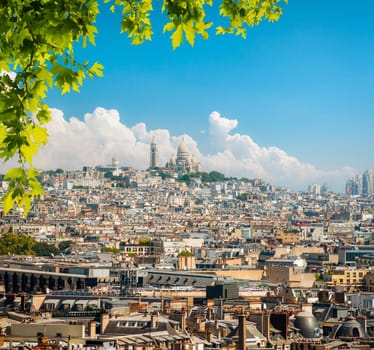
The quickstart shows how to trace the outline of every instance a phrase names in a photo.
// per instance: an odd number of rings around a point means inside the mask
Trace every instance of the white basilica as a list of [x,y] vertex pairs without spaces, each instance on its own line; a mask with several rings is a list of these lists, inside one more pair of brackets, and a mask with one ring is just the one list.
[[176,157],[173,155],[170,160],[166,165],[166,168],[170,169],[177,172],[180,174],[193,173],[201,171],[201,164],[195,160],[193,156],[191,157],[188,149],[185,143],[183,138],[182,141],[178,148]]

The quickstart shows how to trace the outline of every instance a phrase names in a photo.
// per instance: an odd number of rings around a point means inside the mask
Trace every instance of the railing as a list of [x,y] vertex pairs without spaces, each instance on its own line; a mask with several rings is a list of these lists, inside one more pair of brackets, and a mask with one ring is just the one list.
[[68,311],[58,310],[54,310],[50,313],[52,313],[52,317],[72,317],[77,318],[90,317],[94,317],[101,316],[99,315],[103,312],[101,310],[87,311]]
[[53,290],[49,293],[51,294],[54,295],[77,296],[92,296],[92,293],[90,292],[83,291],[79,291],[61,290]]

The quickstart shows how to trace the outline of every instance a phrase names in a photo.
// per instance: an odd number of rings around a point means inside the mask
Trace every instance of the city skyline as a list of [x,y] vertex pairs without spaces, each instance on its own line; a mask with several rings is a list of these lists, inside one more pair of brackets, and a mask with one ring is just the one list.
[[[353,169],[347,168],[340,171],[322,171],[307,163],[303,163],[276,147],[265,148],[258,145],[249,136],[229,133],[236,128],[238,121],[223,117],[217,112],[211,113],[209,117],[209,128],[207,133],[212,141],[221,140],[215,147],[215,153],[205,155],[201,152],[197,143],[190,135],[185,134],[177,136],[170,135],[169,130],[165,129],[147,130],[145,123],[140,123],[132,127],[127,126],[121,122],[118,111],[98,108],[91,114],[86,114],[84,122],[73,117],[69,122],[64,119],[61,111],[53,110],[54,117],[49,125],[50,139],[48,145],[43,148],[35,160],[35,164],[38,168],[47,169],[62,168],[66,170],[80,169],[84,165],[93,166],[101,164],[107,164],[112,157],[118,159],[120,166],[130,166],[136,169],[148,169],[150,161],[150,148],[153,137],[157,145],[158,166],[165,166],[172,156],[177,154],[177,150],[183,139],[191,156],[199,162],[203,171],[217,170],[228,176],[255,178],[261,178],[274,185],[283,186],[298,190],[304,190],[312,183],[329,183],[334,191],[343,192],[346,180],[356,174]],[[62,137],[65,141],[61,148]]]
[[[151,42],[139,47],[133,47],[125,37],[118,36],[119,29],[110,13],[104,7],[98,21],[100,33],[97,38],[97,47],[78,53],[79,57],[97,59],[105,65],[104,78],[86,81],[80,94],[60,95],[53,90],[47,101],[57,115],[64,114],[65,121],[55,120],[49,128],[51,143],[42,150],[34,164],[43,168],[63,167],[70,168],[83,165],[79,152],[83,152],[79,127],[89,135],[86,145],[90,150],[88,160],[100,163],[114,155],[124,164],[145,169],[150,160],[148,150],[151,135],[164,135],[165,158],[176,152],[178,142],[184,134],[192,153],[202,164],[204,170],[218,170],[232,176],[261,177],[278,185],[285,185],[298,189],[313,183],[329,182],[335,190],[343,192],[346,179],[374,168],[372,157],[365,150],[374,149],[371,131],[374,127],[373,106],[370,96],[373,86],[374,71],[372,67],[374,30],[370,15],[374,5],[368,1],[359,1],[353,8],[341,6],[341,1],[304,3],[291,1],[284,9],[284,13],[279,22],[271,24],[265,23],[249,31],[247,41],[234,37],[215,37],[212,32],[208,41],[197,40],[194,49],[186,45],[173,52],[168,37],[156,34]],[[110,123],[115,123],[125,134],[112,136],[98,129],[104,127],[110,128]],[[105,121],[97,117],[100,112],[102,117],[114,113],[116,117]],[[133,147],[136,154],[121,150],[122,147]],[[65,135],[71,144],[61,141],[61,135]],[[155,28],[163,26],[155,17]],[[88,123],[84,115],[93,116]],[[212,115],[218,116],[215,121],[210,120]]]

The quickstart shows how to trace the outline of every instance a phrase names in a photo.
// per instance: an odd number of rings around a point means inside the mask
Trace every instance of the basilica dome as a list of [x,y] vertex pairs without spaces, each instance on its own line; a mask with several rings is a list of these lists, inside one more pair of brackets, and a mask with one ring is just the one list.
[[189,152],[187,147],[184,141],[184,139],[182,139],[182,141],[178,148],[177,153],[177,163],[182,162],[189,162],[190,158]]

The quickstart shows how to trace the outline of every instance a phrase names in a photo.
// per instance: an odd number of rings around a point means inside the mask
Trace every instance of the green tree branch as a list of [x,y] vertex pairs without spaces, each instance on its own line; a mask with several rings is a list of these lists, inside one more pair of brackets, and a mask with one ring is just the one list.
[[[79,91],[85,79],[103,75],[103,66],[97,62],[78,62],[73,51],[77,43],[85,47],[89,44],[94,45],[97,32],[96,19],[99,12],[99,0],[1,0],[0,5],[0,157],[4,162],[16,157],[19,167],[8,170],[5,177],[9,182],[9,191],[2,197],[5,214],[16,206],[23,208],[25,216],[30,209],[33,198],[42,194],[43,190],[37,179],[38,174],[32,165],[33,158],[38,152],[40,146],[46,144],[48,135],[45,125],[50,121],[51,116],[47,105],[44,101],[51,86],[57,87],[63,94],[72,91]],[[224,0],[217,5],[222,24],[207,20],[206,6],[214,6],[213,0],[164,0],[162,4],[162,15],[168,20],[161,30],[170,33],[171,44],[174,49],[180,46],[185,40],[193,47],[196,35],[208,39],[209,29],[213,27],[216,34],[235,34],[246,38],[246,28],[256,26],[263,20],[277,21],[282,13],[281,5],[287,3],[287,0]],[[110,5],[110,10],[114,12],[118,7],[122,12],[121,31],[131,39],[131,43],[137,45],[152,39],[153,29],[150,15],[153,10],[153,0],[102,0]]]

